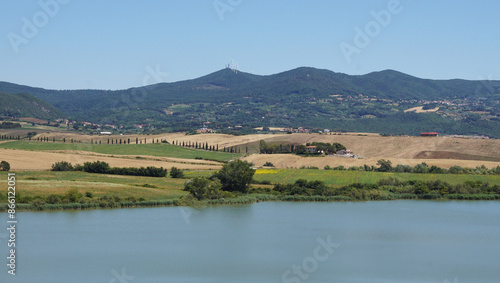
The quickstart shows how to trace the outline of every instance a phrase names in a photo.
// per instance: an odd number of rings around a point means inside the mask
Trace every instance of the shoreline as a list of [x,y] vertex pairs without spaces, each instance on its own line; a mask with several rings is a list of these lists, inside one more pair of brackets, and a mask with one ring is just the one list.
[[[108,204],[98,203],[79,203],[57,204],[43,204],[38,206],[28,203],[22,203],[16,204],[16,211],[23,212],[71,211],[80,210],[111,209],[143,208],[152,207],[197,207],[223,205],[233,205],[250,204],[262,202],[358,202],[381,201],[410,200],[454,201],[500,201],[500,194],[453,194],[446,197],[434,194],[425,194],[421,195],[409,194],[400,195],[400,198],[392,197],[387,197],[382,199],[358,200],[345,196],[329,196],[331,197],[319,196],[287,195],[257,194],[242,196],[234,198],[197,201],[192,203],[182,203],[182,199],[155,201],[129,202],[124,202]],[[8,203],[0,203],[0,212],[8,212]]]

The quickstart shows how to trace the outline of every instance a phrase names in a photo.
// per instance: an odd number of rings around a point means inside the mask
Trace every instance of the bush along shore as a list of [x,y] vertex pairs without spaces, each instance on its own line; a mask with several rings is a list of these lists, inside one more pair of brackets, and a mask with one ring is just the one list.
[[[257,188],[249,185],[257,182],[252,179],[255,171],[247,161],[235,160],[224,165],[222,169],[216,172],[211,177],[196,177],[185,182],[184,191],[190,193],[183,197],[165,200],[148,200],[144,198],[125,197],[105,195],[97,197],[90,192],[81,193],[76,189],[71,189],[64,194],[52,194],[45,197],[28,197],[20,195],[16,196],[16,209],[21,210],[29,210],[34,211],[51,210],[113,208],[149,207],[166,206],[191,206],[247,204],[263,201],[315,201],[320,202],[345,201],[395,200],[404,199],[445,200],[500,200],[500,186],[481,181],[466,181],[460,184],[452,184],[439,180],[426,181],[420,180],[412,180],[404,181],[391,177],[379,180],[375,183],[355,183],[339,187],[330,186],[321,181],[309,181],[305,179],[298,179],[294,183],[286,184],[278,183],[273,186],[267,181],[261,181]],[[84,163],[84,171],[96,173],[110,172],[117,169],[108,167],[106,163]],[[166,169],[160,168],[151,168],[143,170],[147,175],[157,177],[166,176]],[[6,211],[9,207],[6,202],[7,195],[1,195],[0,211]],[[182,176],[182,171],[175,168],[171,174],[173,178]],[[60,163],[61,170],[71,170],[69,165]]]
[[[203,207],[209,205],[227,205],[248,204],[266,201],[287,201],[294,202],[298,201],[311,202],[360,201],[391,200],[409,199],[418,200],[500,200],[500,187],[477,182],[466,182],[465,184],[453,185],[438,181],[427,182],[417,181],[398,182],[397,180],[382,180],[388,184],[353,184],[339,188],[324,187],[320,181],[312,181],[298,180],[293,184],[284,185],[276,183],[275,188],[251,188],[247,194],[238,193],[226,194],[222,196],[205,197],[197,198],[192,194],[177,199],[165,200],[145,200],[141,198],[137,199],[131,197],[123,199],[115,196],[102,196],[98,198],[80,194],[76,189],[72,189],[62,196],[50,195],[46,198],[22,198],[16,204],[16,209],[20,211],[82,210],[91,209],[181,206]],[[0,203],[0,211],[6,212],[9,208],[7,203]]]

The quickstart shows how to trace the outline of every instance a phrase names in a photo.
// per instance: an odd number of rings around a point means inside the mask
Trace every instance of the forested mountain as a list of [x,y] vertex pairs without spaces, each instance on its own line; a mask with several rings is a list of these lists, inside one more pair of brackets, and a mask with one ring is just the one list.
[[[211,128],[226,131],[234,131],[235,126],[246,131],[259,126],[323,128],[353,131],[365,131],[398,134],[402,133],[415,134],[421,131],[438,131],[451,134],[481,134],[500,137],[500,81],[436,80],[421,79],[395,71],[389,70],[354,76],[314,68],[303,67],[269,76],[261,76],[232,70],[227,68],[196,79],[114,91],[96,90],[47,90],[0,82],[0,91],[12,93],[29,93],[52,104],[74,119],[107,124],[124,125],[126,129],[134,129],[134,125],[141,124],[145,128],[166,129],[171,131],[192,130],[201,127],[204,123]],[[429,113],[403,112],[415,106],[424,106]]]
[[23,117],[30,117],[42,119],[47,119],[62,118],[66,115],[55,107],[48,103],[38,98],[28,94],[23,93],[19,94],[8,94],[0,91],[0,116],[9,117],[14,117],[18,118]]

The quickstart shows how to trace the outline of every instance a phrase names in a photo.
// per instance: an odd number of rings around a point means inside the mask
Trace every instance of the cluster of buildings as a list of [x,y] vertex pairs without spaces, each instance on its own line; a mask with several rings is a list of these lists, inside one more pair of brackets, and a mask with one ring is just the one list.
[[[355,157],[355,156],[351,150],[345,149],[347,150],[340,150],[336,152],[335,153],[333,156],[342,157]],[[306,150],[308,153],[315,154],[319,153],[320,154],[324,154],[326,153],[322,151],[318,151],[317,146],[312,146],[312,145],[310,146],[306,146]],[[332,156],[331,154],[330,156]]]
[[[110,124],[105,124],[103,125],[85,121],[79,123],[84,127],[87,127],[92,129],[99,130],[104,129],[102,128],[120,129],[124,127],[122,126],[118,126]],[[68,127],[78,123],[77,121],[73,121],[66,119],[57,119],[56,122],[68,126]]]
[[286,132],[299,133],[310,133],[311,131],[311,130],[306,128],[300,127],[296,128],[285,128],[282,130]]

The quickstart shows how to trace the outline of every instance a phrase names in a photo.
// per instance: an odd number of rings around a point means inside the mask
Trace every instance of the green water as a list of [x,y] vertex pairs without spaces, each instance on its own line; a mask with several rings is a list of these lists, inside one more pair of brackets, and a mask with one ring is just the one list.
[[[223,206],[198,209],[171,207],[61,212],[17,212],[16,247],[17,259],[16,276],[9,275],[5,263],[0,272],[0,282],[260,282],[495,282],[500,282],[500,202],[477,202],[389,201],[391,202],[302,203],[268,202],[242,206]],[[0,234],[0,251],[7,263],[7,232]],[[3,225],[7,228],[7,218],[4,212]]]

